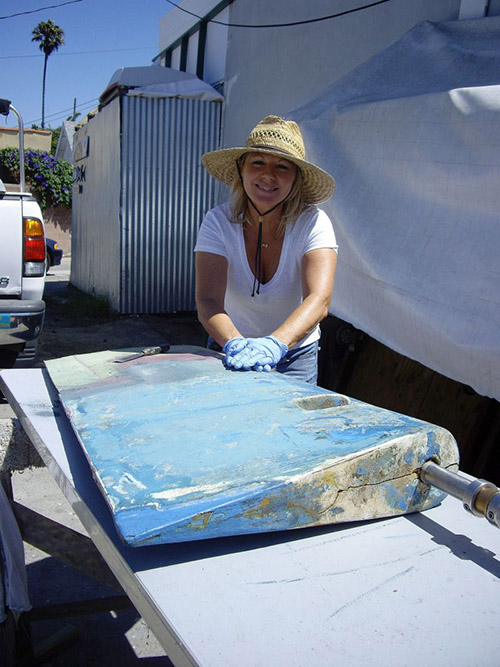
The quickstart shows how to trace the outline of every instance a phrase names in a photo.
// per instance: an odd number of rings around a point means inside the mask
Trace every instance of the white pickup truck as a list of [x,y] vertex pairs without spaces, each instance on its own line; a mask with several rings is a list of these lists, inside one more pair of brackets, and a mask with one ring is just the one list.
[[33,364],[36,356],[37,340],[42,329],[45,312],[45,304],[42,299],[45,281],[45,234],[41,210],[35,198],[26,190],[25,183],[24,156],[24,138],[22,118],[17,110],[6,99],[0,99],[0,114],[7,115],[10,111],[17,117],[19,128],[19,151],[20,175],[19,184],[4,184],[0,179],[0,367],[16,365],[21,367]]

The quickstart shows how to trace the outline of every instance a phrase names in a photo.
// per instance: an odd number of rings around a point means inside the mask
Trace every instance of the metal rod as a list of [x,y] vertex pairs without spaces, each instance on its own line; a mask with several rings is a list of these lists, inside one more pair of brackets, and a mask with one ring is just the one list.
[[421,481],[437,488],[462,501],[464,509],[475,516],[487,518],[490,523],[500,528],[500,489],[495,485],[482,479],[469,479],[441,467],[432,461],[428,461],[422,466],[420,474]]
[[25,185],[25,173],[24,150],[24,130],[22,117],[15,107],[11,103],[8,108],[13,112],[16,117],[18,122],[19,134],[19,158],[20,180],[20,191],[24,192],[26,188]]

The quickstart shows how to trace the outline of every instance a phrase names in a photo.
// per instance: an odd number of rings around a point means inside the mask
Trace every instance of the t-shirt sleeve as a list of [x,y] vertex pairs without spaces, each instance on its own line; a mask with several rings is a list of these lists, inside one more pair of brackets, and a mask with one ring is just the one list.
[[213,211],[209,211],[202,222],[199,230],[196,244],[194,250],[196,252],[207,252],[223,256],[227,258],[227,253],[219,220],[218,220]]
[[333,226],[327,214],[323,210],[318,210],[316,215],[311,222],[304,245],[304,254],[312,250],[320,248],[332,248],[338,253],[338,244],[337,244],[334,231]]

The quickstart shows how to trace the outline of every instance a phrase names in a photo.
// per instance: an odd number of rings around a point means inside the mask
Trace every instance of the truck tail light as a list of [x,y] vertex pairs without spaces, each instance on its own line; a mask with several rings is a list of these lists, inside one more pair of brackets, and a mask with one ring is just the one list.
[[24,217],[24,268],[23,275],[26,277],[39,277],[44,275],[45,269],[45,256],[46,252],[44,230],[42,222],[38,218]]

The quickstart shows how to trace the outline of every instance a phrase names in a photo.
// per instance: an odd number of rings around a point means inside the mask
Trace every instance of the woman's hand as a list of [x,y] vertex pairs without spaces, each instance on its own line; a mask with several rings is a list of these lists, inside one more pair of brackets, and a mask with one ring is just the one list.
[[288,352],[288,347],[274,336],[268,336],[260,338],[239,339],[246,342],[241,349],[235,354],[230,356],[226,355],[226,366],[235,370],[250,370],[270,372]]
[[248,344],[249,339],[244,338],[239,336],[232,338],[226,342],[222,349],[222,350],[225,355],[224,364],[230,368],[232,359],[245,348]]

